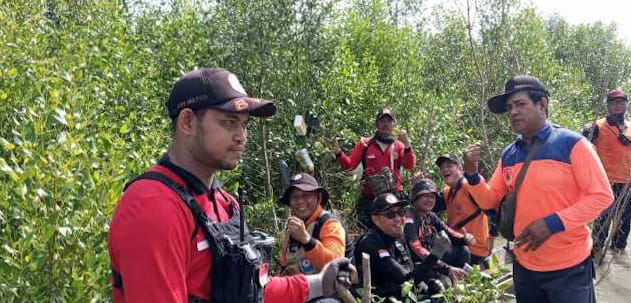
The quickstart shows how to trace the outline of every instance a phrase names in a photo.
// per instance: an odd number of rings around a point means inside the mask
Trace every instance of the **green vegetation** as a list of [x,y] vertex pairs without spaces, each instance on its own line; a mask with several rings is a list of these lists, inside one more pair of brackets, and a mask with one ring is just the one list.
[[[467,143],[481,140],[486,148],[485,175],[493,168],[502,146],[514,137],[502,118],[490,115],[483,104],[487,97],[503,89],[504,80],[516,73],[532,73],[545,82],[552,93],[552,121],[576,130],[603,110],[602,98],[607,89],[619,86],[631,88],[631,48],[616,38],[616,27],[602,24],[570,25],[561,18],[544,19],[518,1],[478,0],[475,19],[456,11],[429,8],[414,1],[354,0],[293,0],[161,1],[0,0],[0,235],[0,296],[3,302],[97,302],[110,300],[109,267],[106,244],[109,219],[125,183],[151,165],[166,150],[170,134],[163,103],[179,74],[199,66],[223,66],[237,73],[249,94],[278,100],[279,114],[268,120],[252,121],[247,155],[238,170],[221,174],[229,187],[238,182],[246,184],[253,206],[249,212],[252,225],[276,233],[279,227],[272,215],[284,216],[273,200],[281,191],[275,167],[279,159],[293,160],[293,152],[306,146],[316,164],[316,177],[332,194],[334,206],[344,212],[350,211],[358,185],[342,172],[321,142],[322,136],[337,136],[347,151],[358,137],[372,134],[374,116],[380,107],[389,106],[399,115],[400,127],[408,130],[419,159],[418,169],[435,176],[433,160],[438,154],[462,149]],[[322,129],[303,140],[295,137],[291,124],[294,114],[318,113],[322,120]]]

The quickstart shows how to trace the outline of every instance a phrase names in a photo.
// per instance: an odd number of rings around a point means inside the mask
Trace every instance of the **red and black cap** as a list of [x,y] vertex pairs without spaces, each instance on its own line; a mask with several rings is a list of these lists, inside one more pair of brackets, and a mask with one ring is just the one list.
[[531,90],[543,92],[547,96],[549,96],[547,89],[537,78],[529,75],[517,75],[512,78],[506,82],[505,86],[504,93],[499,95],[494,96],[487,100],[487,104],[490,111],[497,114],[506,113],[506,101],[510,95],[519,91],[526,90]]
[[233,113],[248,113],[253,116],[260,117],[268,117],[276,114],[276,105],[271,101],[249,97],[234,74],[227,70],[222,68],[201,68],[184,74],[175,84],[166,103],[169,115],[172,119],[176,118],[181,110],[185,108],[190,108],[194,110],[210,108]]
[[309,192],[320,191],[322,194],[322,199],[321,204],[326,206],[329,200],[329,193],[322,187],[318,184],[315,178],[308,174],[304,173],[299,174],[295,175],[290,179],[288,187],[285,190],[280,200],[283,204],[289,205],[289,198],[291,191],[295,188],[305,192]]
[[612,90],[608,93],[606,98],[607,102],[609,102],[618,99],[626,101],[628,101],[627,95],[626,94],[621,88],[617,88],[617,89]]

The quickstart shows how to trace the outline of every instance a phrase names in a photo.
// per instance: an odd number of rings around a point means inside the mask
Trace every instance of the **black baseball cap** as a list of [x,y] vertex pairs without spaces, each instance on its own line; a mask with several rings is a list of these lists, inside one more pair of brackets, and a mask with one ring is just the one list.
[[437,193],[437,189],[435,184],[431,179],[427,179],[425,178],[416,182],[413,188],[411,193],[410,198],[411,203],[414,203],[417,198],[421,195],[427,193]]
[[460,164],[461,163],[456,155],[452,154],[445,154],[438,157],[435,162],[435,165],[440,167],[443,163],[448,162],[452,162],[456,164]]
[[497,95],[492,97],[487,101],[487,105],[490,111],[497,114],[506,113],[506,101],[510,95],[519,91],[526,90],[531,90],[543,92],[546,96],[550,96],[545,86],[535,77],[528,75],[517,75],[512,78],[506,82],[504,92],[503,94]]
[[384,116],[388,116],[395,122],[396,122],[396,118],[393,112],[388,108],[383,108],[377,115],[375,121],[377,121],[384,117]]
[[320,191],[322,194],[322,198],[321,205],[327,205],[329,198],[329,193],[322,187],[318,184],[315,178],[308,174],[304,173],[294,175],[290,180],[288,186],[285,190],[280,200],[283,204],[289,205],[289,197],[293,189],[296,188],[306,192]]
[[194,110],[210,108],[233,113],[248,113],[253,116],[260,117],[269,117],[276,113],[276,105],[271,101],[249,97],[234,74],[223,68],[200,68],[184,74],[174,85],[166,104],[169,115],[172,119],[176,118],[181,110],[185,108],[190,108]]
[[370,210],[370,214],[374,214],[381,213],[393,207],[398,206],[404,207],[406,203],[402,201],[395,195],[391,193],[382,193],[375,197],[371,204]]

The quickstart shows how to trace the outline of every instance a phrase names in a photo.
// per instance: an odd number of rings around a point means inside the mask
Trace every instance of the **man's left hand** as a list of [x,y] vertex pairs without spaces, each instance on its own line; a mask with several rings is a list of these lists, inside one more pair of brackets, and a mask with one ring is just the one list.
[[294,216],[290,216],[287,221],[287,232],[289,236],[294,239],[303,244],[305,244],[309,241],[311,237],[304,224],[304,220]]
[[410,145],[410,142],[408,137],[407,132],[406,130],[400,130],[398,134],[398,140],[402,142],[407,147],[411,146]]
[[535,251],[552,235],[547,225],[543,219],[537,219],[527,226],[522,232],[515,240],[516,247],[520,247],[526,244],[529,244],[525,247],[524,252]]

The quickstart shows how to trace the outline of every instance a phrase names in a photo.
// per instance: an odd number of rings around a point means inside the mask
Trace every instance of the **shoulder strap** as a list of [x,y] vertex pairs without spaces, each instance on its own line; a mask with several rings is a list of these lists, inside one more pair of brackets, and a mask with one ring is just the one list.
[[319,240],[321,229],[325,222],[331,218],[331,213],[330,213],[326,211],[320,215],[315,224],[312,233],[312,237]]
[[137,177],[125,186],[126,189],[131,183],[143,179],[149,179],[158,181],[170,188],[178,194],[182,200],[188,207],[191,211],[194,217],[196,225],[200,226],[204,226],[206,224],[207,220],[211,220],[203,211],[199,206],[193,196],[186,189],[169,178],[165,175],[161,173],[153,171],[149,171]]
[[[515,195],[517,195],[520,188],[523,180],[531,162],[540,148],[545,142],[547,138],[541,141],[532,139],[535,141],[532,146],[528,153],[523,165],[520,170],[517,177],[514,190]],[[548,137],[553,135],[551,132]]]
[[[469,192],[468,196],[469,200],[476,208],[476,210],[471,214],[461,221],[454,225],[455,230],[456,229],[460,229],[466,225],[484,212],[482,210],[471,194]],[[450,195],[449,197],[451,201],[455,201],[455,196],[462,187],[462,185],[464,177],[462,177],[458,182],[452,194],[450,191]]]
[[365,175],[366,163],[365,159],[367,151],[371,145],[375,143],[376,141],[374,137],[371,137],[368,141],[364,146],[362,153],[361,161],[364,172],[364,177]]

